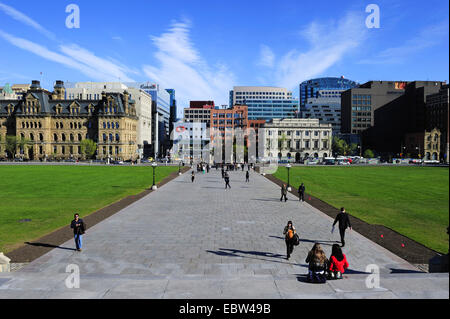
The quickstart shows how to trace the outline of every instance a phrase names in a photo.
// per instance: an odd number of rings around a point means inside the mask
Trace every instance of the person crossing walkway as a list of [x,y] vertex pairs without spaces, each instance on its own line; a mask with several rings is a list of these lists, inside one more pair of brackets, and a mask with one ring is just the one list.
[[250,175],[248,170],[246,173],[246,183],[249,183],[249,179]]
[[70,226],[73,230],[74,234],[74,238],[76,247],[76,250],[80,252],[82,251],[82,238],[85,233],[86,229],[86,226],[83,220],[80,218],[78,213],[77,212],[74,216],[74,220],[72,221]]
[[337,215],[332,227],[332,233],[334,232],[334,228],[336,223],[339,223],[339,230],[341,239],[342,247],[346,246],[345,245],[345,232],[348,227],[351,231],[353,229],[352,228],[349,217],[344,207],[341,207],[341,212]]
[[299,187],[298,191],[299,195],[299,201],[305,202],[304,201],[306,200],[304,199],[305,193],[305,187],[303,182]]
[[294,246],[294,236],[296,232],[296,230],[294,226],[293,225],[292,221],[288,221],[287,226],[285,226],[283,233],[284,236],[285,234],[285,239],[287,254],[287,258],[285,259],[289,260],[290,257],[293,252]]
[[281,195],[280,202],[284,199],[285,203],[287,200],[287,189],[286,184],[283,184],[281,188]]
[[225,189],[227,189],[229,187],[231,190],[230,182],[230,178],[228,173],[225,173],[224,180],[225,178],[225,184],[226,182]]

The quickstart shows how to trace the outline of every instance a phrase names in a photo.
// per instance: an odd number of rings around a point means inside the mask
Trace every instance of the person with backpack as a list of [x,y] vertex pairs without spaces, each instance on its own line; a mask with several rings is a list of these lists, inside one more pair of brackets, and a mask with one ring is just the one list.
[[193,170],[191,174],[191,179],[192,183],[194,183],[195,177],[195,173]]
[[287,258],[285,259],[289,260],[290,257],[293,252],[294,246],[294,237],[296,233],[296,230],[294,226],[293,225],[292,221],[288,221],[287,226],[285,226],[283,233],[284,236],[285,234],[285,239],[287,254]]
[[303,182],[299,187],[298,191],[299,195],[299,201],[303,201],[303,202],[305,201],[304,197],[305,193],[305,187]]
[[70,227],[73,229],[74,233],[74,237],[76,248],[77,251],[81,252],[82,250],[82,237],[85,233],[86,229],[86,225],[83,220],[79,218],[79,214],[77,212],[74,216],[74,220],[71,223]]
[[329,263],[329,279],[342,279],[342,275],[349,266],[345,254],[343,254],[341,249],[338,244],[334,244],[332,247],[332,255],[330,256]]
[[281,194],[280,203],[283,199],[283,197],[286,203],[287,200],[287,189],[286,184],[283,184],[281,188]]
[[249,180],[250,175],[248,170],[246,173],[246,181],[248,184]]
[[308,282],[315,283],[325,283],[327,279],[327,272],[329,263],[324,252],[319,243],[315,243],[313,247],[309,253],[305,261],[308,265],[308,273],[307,278]]
[[334,228],[336,223],[339,223],[339,228],[342,246],[340,247],[345,247],[345,232],[348,227],[351,231],[353,229],[352,228],[348,214],[346,212],[344,207],[342,207],[340,212],[337,216],[333,224],[332,229],[332,234],[334,232]]

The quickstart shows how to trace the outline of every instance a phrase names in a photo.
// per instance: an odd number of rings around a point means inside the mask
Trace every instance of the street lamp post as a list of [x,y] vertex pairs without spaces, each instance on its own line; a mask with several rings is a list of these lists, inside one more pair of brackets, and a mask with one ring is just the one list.
[[155,180],[155,170],[157,166],[157,163],[155,162],[152,163],[153,173],[153,183],[152,190],[157,190],[157,188]]
[[292,190],[290,186],[290,171],[291,165],[289,164],[287,164],[286,169],[287,167],[288,175],[288,179],[287,190],[290,191]]

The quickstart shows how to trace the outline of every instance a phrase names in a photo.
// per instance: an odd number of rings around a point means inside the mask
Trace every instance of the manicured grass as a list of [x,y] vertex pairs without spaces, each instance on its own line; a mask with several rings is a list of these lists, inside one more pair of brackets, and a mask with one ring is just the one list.
[[[449,168],[425,167],[357,167],[295,167],[290,169],[290,184],[297,189],[301,182],[305,183],[306,192],[320,199],[337,208],[344,207],[351,214],[371,224],[377,224],[386,226],[430,248],[443,253],[447,253],[449,248],[448,236],[446,230],[449,224]],[[287,182],[287,171],[286,167],[280,167],[274,176]]]
[[[152,167],[144,167],[68,166],[23,166],[0,166],[1,189],[0,194],[0,252],[6,253],[16,248],[27,241],[31,241],[69,224],[73,217],[74,212],[78,212],[82,217],[130,195],[135,195],[150,187],[153,181]],[[178,171],[178,167],[157,167],[156,172],[156,181],[159,182],[172,172]],[[18,222],[24,219],[31,219],[31,222]]]

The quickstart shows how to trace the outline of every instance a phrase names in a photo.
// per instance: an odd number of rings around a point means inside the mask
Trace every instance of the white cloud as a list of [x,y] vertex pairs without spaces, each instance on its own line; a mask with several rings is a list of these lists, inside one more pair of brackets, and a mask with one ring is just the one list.
[[1,10],[8,15],[14,19],[35,29],[46,36],[47,37],[51,39],[55,39],[55,38],[54,34],[47,30],[42,26],[29,17],[13,8],[7,5],[0,3],[0,10]]
[[310,48],[307,52],[300,52],[295,49],[291,50],[278,59],[274,59],[274,69],[268,71],[268,77],[275,79],[276,85],[290,89],[296,88],[298,84],[305,80],[321,75],[358,47],[366,39],[367,29],[364,24],[365,20],[363,15],[350,12],[340,20],[327,23],[312,22],[305,29],[300,32],[301,36],[308,41]]
[[123,81],[128,82],[132,82],[133,80],[127,76],[126,72],[131,72],[126,67],[98,57],[93,53],[89,51],[74,44],[69,45],[61,45],[60,48],[63,53],[75,60],[95,70],[100,78]]
[[[93,53],[75,44],[59,44],[59,48],[62,53],[54,52],[39,44],[26,39],[20,38],[5,32],[0,29],[0,37],[17,47],[35,54],[45,59],[61,64],[65,66],[79,71],[91,79],[101,81],[119,81],[134,82],[128,75],[129,73],[138,74],[138,72],[129,68],[110,58],[108,59],[98,57]],[[4,4],[0,3],[0,9],[13,18],[25,24],[30,26],[54,40],[55,36],[29,17],[13,8]]]
[[194,46],[189,36],[190,26],[190,22],[174,22],[167,32],[158,37],[154,36],[151,38],[158,51],[153,55],[159,66],[145,64],[142,69],[151,81],[157,82],[163,87],[176,89],[178,104],[183,107],[188,106],[189,100],[213,100],[219,105],[224,104],[228,104],[229,100],[228,92],[233,87],[233,75],[224,64],[218,64],[211,67],[202,59],[200,54]]
[[70,68],[75,69],[88,76],[92,79],[103,81],[115,81],[119,79],[126,81],[133,81],[125,73],[123,68],[103,59],[97,57],[93,54],[75,45],[61,46],[61,51],[67,55],[51,51],[43,46],[25,39],[16,37],[5,32],[0,29],[0,37],[4,39],[13,45],[19,48],[30,52],[47,60],[58,63]]
[[258,63],[258,65],[267,67],[271,68],[274,66],[275,56],[272,50],[266,45],[261,45],[260,54],[260,59]]
[[374,56],[370,58],[359,61],[358,64],[394,64],[403,63],[411,56],[427,48],[429,48],[442,43],[446,38],[448,41],[449,28],[447,20],[441,23],[429,26],[423,29],[415,36],[405,41],[402,45],[385,49]]

